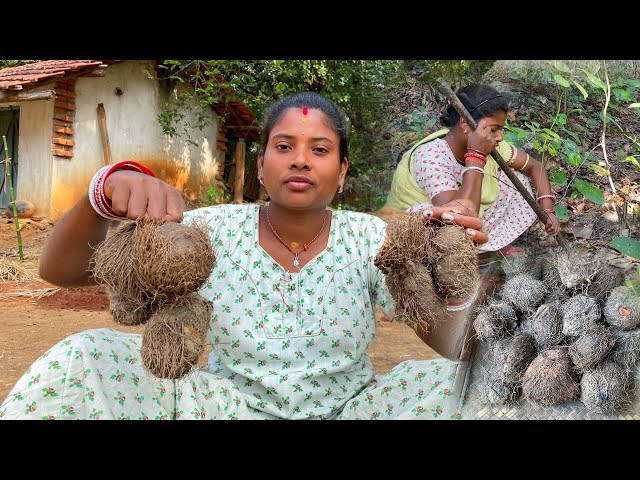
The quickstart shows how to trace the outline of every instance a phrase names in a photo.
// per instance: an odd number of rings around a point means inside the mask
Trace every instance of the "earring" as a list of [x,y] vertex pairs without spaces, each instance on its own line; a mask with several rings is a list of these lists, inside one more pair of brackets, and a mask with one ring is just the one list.
[[262,176],[258,176],[259,183],[264,186],[264,184]]
[[343,186],[341,183],[339,186],[338,192],[340,195],[343,191]]

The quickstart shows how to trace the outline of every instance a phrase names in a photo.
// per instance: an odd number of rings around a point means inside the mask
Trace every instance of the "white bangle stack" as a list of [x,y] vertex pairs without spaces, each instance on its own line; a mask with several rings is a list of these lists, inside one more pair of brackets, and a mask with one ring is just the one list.
[[101,202],[103,205],[107,203],[103,192],[103,177],[107,171],[111,168],[111,165],[107,165],[98,170],[91,180],[88,192],[88,197],[93,208],[98,214],[104,218],[111,220],[122,219],[119,217],[115,217],[108,214],[106,209],[100,208],[97,202]]
[[93,208],[98,214],[104,218],[112,220],[126,220],[126,217],[122,217],[115,213],[111,206],[111,202],[106,196],[104,192],[104,184],[107,178],[113,173],[119,170],[129,170],[138,172],[155,177],[155,174],[148,168],[134,161],[124,161],[102,167],[93,177],[90,183],[88,194],[90,202]]
[[472,171],[470,170],[476,171],[484,175],[484,171],[483,168],[475,166],[469,166],[471,167],[466,167],[462,169],[462,175],[463,175],[468,171]]

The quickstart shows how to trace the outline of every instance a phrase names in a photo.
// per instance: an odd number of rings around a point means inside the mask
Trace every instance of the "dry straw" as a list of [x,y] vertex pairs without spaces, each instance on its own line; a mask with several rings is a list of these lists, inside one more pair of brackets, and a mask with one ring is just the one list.
[[22,282],[36,279],[37,275],[32,271],[29,270],[15,261],[0,256],[0,281]]

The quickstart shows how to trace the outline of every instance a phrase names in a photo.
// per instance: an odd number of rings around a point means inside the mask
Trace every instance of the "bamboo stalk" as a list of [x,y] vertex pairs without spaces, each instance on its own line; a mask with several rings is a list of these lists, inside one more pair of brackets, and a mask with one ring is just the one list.
[[9,185],[10,194],[10,198],[12,206],[14,218],[14,222],[16,230],[18,242],[18,248],[20,261],[24,261],[24,257],[23,253],[21,233],[19,223],[17,212],[14,192],[12,183],[11,174],[11,159],[9,156],[7,141],[5,136],[3,135],[3,139],[5,154],[5,165],[7,177],[7,181]]

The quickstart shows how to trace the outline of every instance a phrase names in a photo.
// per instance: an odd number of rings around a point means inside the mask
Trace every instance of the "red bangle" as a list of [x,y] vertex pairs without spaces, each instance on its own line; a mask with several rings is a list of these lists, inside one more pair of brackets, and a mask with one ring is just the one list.
[[546,208],[548,209],[544,209],[544,212],[551,214],[556,215],[555,210],[552,208]]
[[104,218],[111,219],[123,219],[112,210],[112,202],[107,197],[104,191],[104,184],[108,176],[119,170],[128,170],[137,171],[141,173],[155,177],[155,174],[148,168],[136,162],[130,161],[126,161],[103,167],[93,176],[89,189],[89,199],[95,211]]
[[106,203],[110,211],[112,204],[110,199],[106,197],[104,190],[104,185],[108,177],[113,173],[117,171],[124,170],[135,171],[155,177],[153,171],[137,162],[131,161],[122,161],[124,162],[119,162],[111,166],[101,178],[97,187],[96,190],[101,193],[102,197]]
[[476,153],[486,157],[488,154],[485,153],[477,149],[471,147],[467,147],[467,151],[470,152]]
[[477,154],[471,153],[467,153],[463,156],[465,161],[469,161],[476,162],[480,164],[484,167],[486,164],[486,157],[483,157]]

